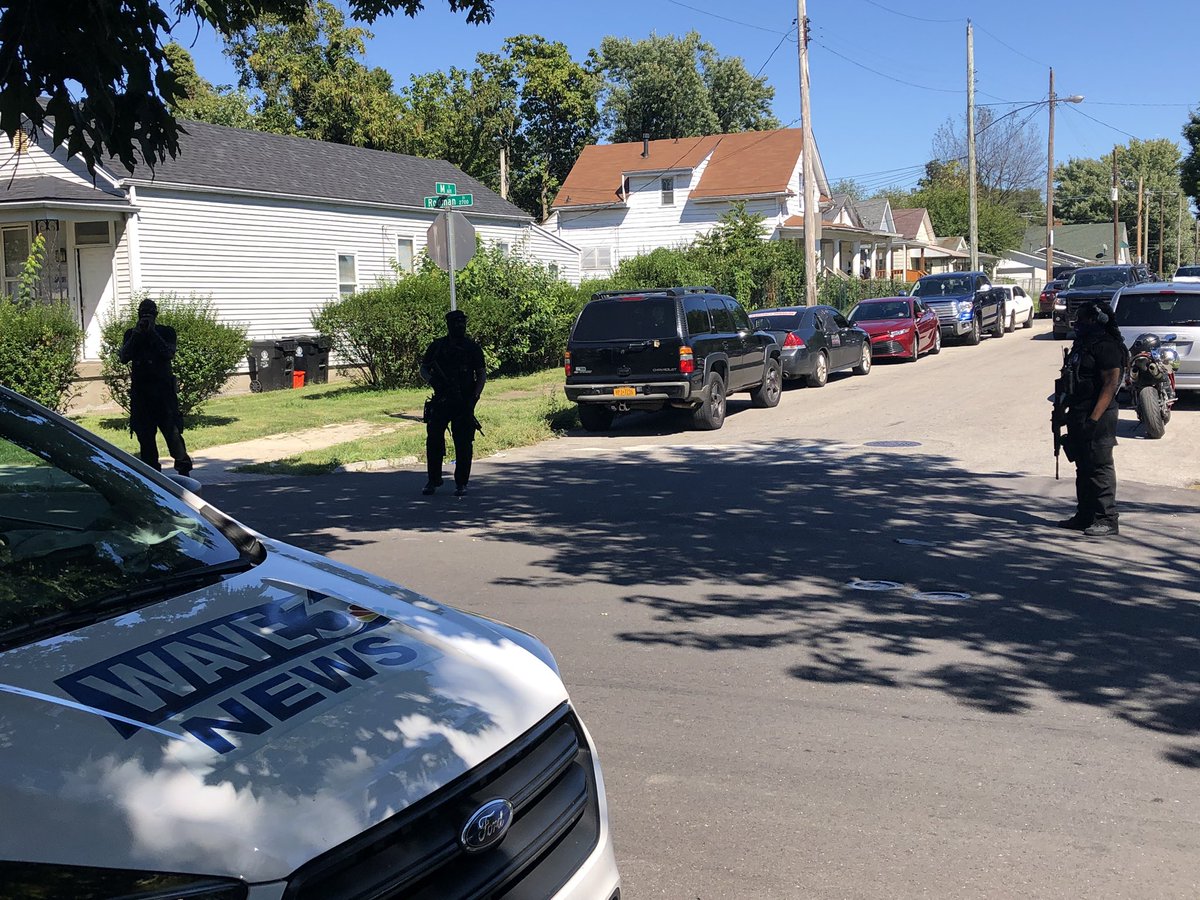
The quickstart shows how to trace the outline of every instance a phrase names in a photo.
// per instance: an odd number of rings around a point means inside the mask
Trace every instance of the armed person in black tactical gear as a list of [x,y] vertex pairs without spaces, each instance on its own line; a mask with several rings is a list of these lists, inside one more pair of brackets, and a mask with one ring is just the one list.
[[158,431],[162,432],[176,471],[182,475],[189,475],[193,466],[182,435],[183,424],[178,399],[178,385],[172,370],[172,361],[177,351],[177,337],[174,328],[157,324],[158,306],[153,300],[145,299],[138,307],[139,320],[134,328],[126,330],[118,356],[121,362],[131,364],[130,398],[130,432],[136,435],[139,445],[139,458],[154,469],[161,470],[157,440]]
[[1074,322],[1075,340],[1064,362],[1062,374],[1056,385],[1056,423],[1066,424],[1067,436],[1060,442],[1076,468],[1077,509],[1073,516],[1056,524],[1060,527],[1076,530],[1094,538],[1119,534],[1116,498],[1116,478],[1113,454],[1118,416],[1116,396],[1127,360],[1127,351],[1109,308],[1103,304],[1085,303],[1079,309]]
[[442,464],[446,451],[445,432],[448,425],[451,431],[455,450],[455,497],[465,496],[472,464],[474,431],[483,431],[473,413],[487,380],[482,347],[466,335],[467,316],[461,311],[452,311],[446,315],[448,335],[434,340],[425,354],[420,367],[421,376],[434,390],[433,397],[426,405],[427,442],[426,446],[428,481],[421,493],[431,495],[443,483]]

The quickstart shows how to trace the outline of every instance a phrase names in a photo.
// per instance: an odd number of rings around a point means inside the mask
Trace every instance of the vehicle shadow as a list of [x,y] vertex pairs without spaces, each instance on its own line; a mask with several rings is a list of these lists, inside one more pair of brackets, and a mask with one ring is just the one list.
[[[764,441],[744,449],[667,446],[648,452],[546,458],[478,466],[468,503],[417,497],[424,475],[371,473],[277,480],[213,489],[208,499],[255,527],[320,553],[374,546],[394,529],[432,537],[457,529],[476,529],[479,539],[537,547],[532,570],[493,577],[493,586],[594,596],[579,586],[594,583],[642,614],[631,616],[636,628],[613,618],[612,634],[631,648],[678,647],[721,655],[715,665],[735,667],[738,653],[778,653],[782,673],[801,681],[937,691],[969,709],[992,715],[1021,715],[1049,694],[1165,736],[1158,753],[1179,766],[1200,767],[1200,559],[1193,551],[1200,534],[1200,494],[1122,486],[1122,536],[1098,542],[1051,526],[1071,510],[1051,479],[974,475],[948,458],[913,451],[871,452],[815,440]],[[861,589],[880,579],[894,584],[882,590]]]

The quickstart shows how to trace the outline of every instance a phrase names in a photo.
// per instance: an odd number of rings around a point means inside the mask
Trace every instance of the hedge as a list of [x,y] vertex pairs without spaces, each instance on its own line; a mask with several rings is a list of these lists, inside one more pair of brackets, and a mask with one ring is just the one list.
[[63,411],[70,399],[83,335],[73,312],[68,303],[21,303],[8,296],[0,296],[0,383],[53,409]]

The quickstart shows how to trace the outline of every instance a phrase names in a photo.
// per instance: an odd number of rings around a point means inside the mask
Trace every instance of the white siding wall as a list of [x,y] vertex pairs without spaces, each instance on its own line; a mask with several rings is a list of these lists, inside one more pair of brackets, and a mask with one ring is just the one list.
[[[67,160],[63,150],[52,156],[44,147],[50,138],[42,137],[42,144],[31,142],[26,146],[26,152],[19,154],[13,152],[13,144],[5,135],[0,135],[0,178],[17,178],[49,175],[77,185],[92,188],[93,184],[83,164],[76,159]],[[97,186],[106,187],[109,183],[103,175],[97,174]]]
[[[598,269],[583,267],[581,273],[583,278],[602,277],[611,273],[620,261],[663,247],[676,247],[688,244],[712,229],[733,205],[730,201],[703,201],[691,199],[691,191],[700,182],[707,164],[705,159],[694,170],[674,173],[674,204],[663,206],[661,188],[662,173],[631,176],[626,207],[600,210],[558,210],[547,223],[547,227],[582,251],[585,259],[592,248],[610,250],[611,267]],[[776,198],[746,201],[747,211],[764,217],[764,236],[776,236],[776,229],[786,217],[801,212],[800,200],[793,196],[782,203]],[[789,180],[789,189],[798,194],[800,180],[798,167]]]
[[581,259],[579,249],[538,226],[530,226],[512,249],[523,257],[548,267],[552,264],[556,267],[559,277],[571,284],[578,285],[581,277],[580,272]]
[[[357,284],[361,290],[392,276],[398,237],[413,238],[415,254],[421,252],[434,212],[389,211],[279,199],[239,197],[138,186],[139,234],[142,289],[154,295],[163,292],[210,295],[224,320],[247,324],[251,339],[311,332],[311,314],[338,295],[338,254],[355,255]],[[484,241],[516,244],[529,229],[525,222],[476,219],[472,221]]]

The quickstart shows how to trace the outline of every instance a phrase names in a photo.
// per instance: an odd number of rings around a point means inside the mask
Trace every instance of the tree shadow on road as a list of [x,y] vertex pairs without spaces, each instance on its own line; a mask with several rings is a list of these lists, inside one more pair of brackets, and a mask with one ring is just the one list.
[[[535,546],[540,554],[532,575],[494,577],[492,583],[533,592],[587,583],[605,584],[623,602],[646,611],[635,628],[615,635],[632,646],[690,648],[724,658],[752,652],[791,654],[784,670],[799,680],[938,691],[970,709],[997,715],[1023,714],[1044,694],[1103,711],[1130,724],[1190,742],[1163,749],[1163,757],[1181,766],[1200,767],[1200,660],[1200,562],[1194,550],[1200,531],[1200,499],[1187,491],[1142,492],[1123,485],[1123,532],[1118,540],[1092,541],[1050,524],[1070,512],[1069,481],[970,474],[951,460],[915,451],[873,452],[818,441],[780,440],[736,447],[666,446],[651,451],[588,447],[595,435],[560,442],[555,457],[480,468],[469,502],[415,496],[424,477],[416,473],[344,475],[215,489],[209,498],[256,528],[326,554],[386,540],[389,529],[431,534],[472,527],[488,540]],[[855,590],[852,581],[895,581],[891,590]]]

